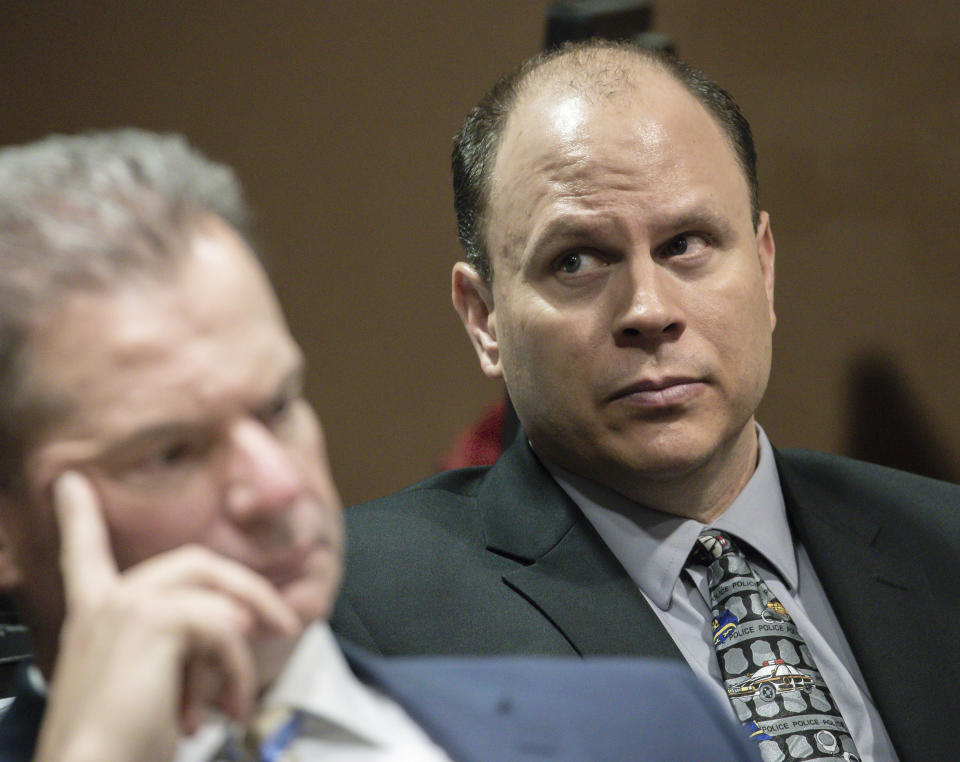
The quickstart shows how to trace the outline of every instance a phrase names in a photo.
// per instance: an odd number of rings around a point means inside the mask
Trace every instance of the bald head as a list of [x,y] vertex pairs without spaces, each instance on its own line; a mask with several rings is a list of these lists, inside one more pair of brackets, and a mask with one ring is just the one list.
[[504,134],[511,116],[520,104],[530,98],[556,97],[558,106],[572,102],[566,95],[574,94],[586,102],[612,98],[626,94],[642,97],[645,90],[663,76],[680,85],[696,99],[723,131],[747,183],[754,226],[759,222],[759,205],[755,150],[749,124],[730,95],[718,85],[693,68],[671,56],[632,44],[595,40],[571,44],[534,56],[498,81],[471,112],[454,140],[452,163],[458,234],[469,262],[488,283],[494,278],[487,238],[492,177]]

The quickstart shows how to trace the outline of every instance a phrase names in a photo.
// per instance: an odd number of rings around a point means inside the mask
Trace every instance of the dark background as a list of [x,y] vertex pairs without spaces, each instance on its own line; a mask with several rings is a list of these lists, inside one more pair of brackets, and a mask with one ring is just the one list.
[[[290,321],[310,360],[308,392],[325,420],[337,480],[348,503],[386,493],[429,473],[453,436],[502,392],[481,373],[449,301],[449,268],[458,255],[448,173],[449,141],[467,111],[497,75],[540,48],[547,2],[531,0],[331,3],[286,0],[185,2],[8,2],[0,5],[0,143],[23,142],[50,133],[126,125],[182,132],[209,154],[234,166],[245,183]],[[759,150],[762,205],[771,211],[778,248],[774,376],[759,418],[776,444],[859,454],[951,477],[960,469],[960,412],[954,398],[960,381],[957,200],[960,196],[960,11],[953,0],[905,3],[885,0],[836,3],[677,0],[655,3],[654,30],[671,35],[682,55],[729,87],[753,122]]]

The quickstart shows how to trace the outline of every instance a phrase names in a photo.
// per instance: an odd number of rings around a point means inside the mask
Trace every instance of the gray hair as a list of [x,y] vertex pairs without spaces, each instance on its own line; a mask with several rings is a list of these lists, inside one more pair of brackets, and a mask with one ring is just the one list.
[[556,62],[569,64],[560,71],[567,86],[586,92],[609,94],[623,90],[631,74],[621,63],[638,61],[656,67],[673,78],[701,103],[727,136],[747,183],[754,226],[759,223],[759,195],[756,152],[749,123],[730,94],[716,83],[669,52],[651,49],[637,42],[593,39],[585,41],[571,42],[535,55],[498,80],[470,113],[453,141],[452,172],[458,235],[468,261],[486,282],[492,282],[493,270],[485,234],[486,215],[490,199],[490,179],[507,120],[521,96],[533,84],[539,84],[538,76],[547,65]]
[[132,128],[70,136],[54,135],[31,144],[0,149],[0,490],[8,490],[19,481],[22,457],[27,446],[30,392],[21,388],[23,365],[31,330],[68,292],[80,289],[108,289],[136,273],[158,276],[173,271],[188,249],[183,239],[191,227],[212,214],[222,219],[243,235],[248,236],[248,213],[239,184],[230,168],[207,159],[176,134],[162,135]]

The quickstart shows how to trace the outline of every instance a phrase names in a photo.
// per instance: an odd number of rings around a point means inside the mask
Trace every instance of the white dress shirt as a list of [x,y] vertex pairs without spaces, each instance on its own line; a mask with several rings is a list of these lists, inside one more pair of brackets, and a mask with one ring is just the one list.
[[[308,716],[299,729],[300,734],[291,744],[284,759],[300,762],[448,762],[449,758],[392,699],[363,684],[352,674],[327,624],[316,623],[307,629],[280,677],[265,696],[262,705],[266,707],[280,706],[300,710]],[[204,726],[195,734],[182,742],[174,762],[208,762],[224,743],[230,730],[228,723],[217,721]]]
[[[862,759],[877,762],[896,762],[897,758],[856,661],[804,548],[792,538],[772,448],[764,432],[758,425],[759,455],[757,470],[731,506],[711,526],[728,532],[749,547],[752,566],[787,610],[802,635],[847,724]],[[711,637],[709,596],[704,568],[695,566],[685,569],[686,560],[704,523],[651,510],[609,489],[545,462],[545,466],[584,514],[636,584],[687,662],[736,718],[724,688]]]

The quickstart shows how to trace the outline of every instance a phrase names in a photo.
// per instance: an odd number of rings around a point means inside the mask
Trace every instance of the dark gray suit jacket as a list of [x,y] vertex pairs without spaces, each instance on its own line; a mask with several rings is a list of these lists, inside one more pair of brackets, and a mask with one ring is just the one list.
[[[494,466],[442,473],[399,493],[347,510],[348,546],[346,581],[332,624],[340,635],[383,654],[607,654],[653,656],[682,661],[678,649],[612,553],[531,452],[521,435]],[[957,747],[946,725],[960,716],[960,487],[856,461],[804,451],[777,452],[777,464],[795,536],[806,547],[901,758],[921,762],[952,757]]]

